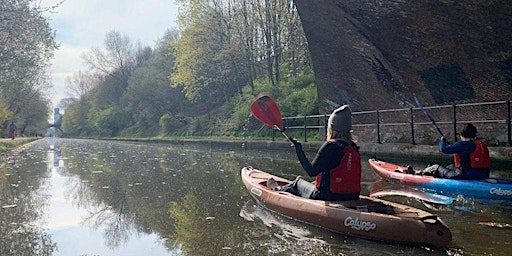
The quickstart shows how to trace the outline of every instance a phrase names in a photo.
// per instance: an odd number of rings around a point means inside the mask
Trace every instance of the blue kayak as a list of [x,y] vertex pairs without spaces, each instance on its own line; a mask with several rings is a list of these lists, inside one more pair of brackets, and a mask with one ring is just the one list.
[[398,183],[424,190],[438,194],[454,197],[461,195],[464,197],[478,199],[505,200],[512,200],[512,180],[498,179],[472,180],[464,180],[437,178],[437,177],[408,174],[405,173],[406,167],[373,159],[369,159],[370,166],[375,173],[381,177],[389,181]]

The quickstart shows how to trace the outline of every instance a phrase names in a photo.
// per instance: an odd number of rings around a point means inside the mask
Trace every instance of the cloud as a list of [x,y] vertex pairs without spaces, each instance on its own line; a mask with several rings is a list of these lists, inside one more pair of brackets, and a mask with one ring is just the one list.
[[61,99],[69,97],[68,90],[65,85],[66,78],[71,76],[75,72],[82,70],[82,71],[86,71],[86,68],[83,63],[82,55],[90,50],[90,49],[79,47],[74,47],[66,45],[61,45],[58,50],[54,54],[54,58],[51,66],[49,70],[50,75],[53,86],[47,93],[53,103],[54,106],[58,104]]
[[[132,40],[151,45],[156,39],[162,36],[166,29],[176,27],[176,19],[178,12],[177,6],[171,0],[112,0],[108,1],[102,0],[68,0],[56,9],[56,13],[50,15],[51,23],[57,31],[57,39],[62,41],[62,43],[89,47],[94,46],[101,46],[106,33],[113,30],[117,30],[130,36]],[[61,0],[43,0],[48,6]]]
[[50,70],[53,74],[55,72],[57,73],[62,72],[66,73],[67,72],[71,72],[79,70],[84,66],[82,55],[90,51],[90,49],[78,47],[74,47],[66,45],[61,45],[58,50],[54,54],[54,59],[59,61],[58,62],[54,61]]

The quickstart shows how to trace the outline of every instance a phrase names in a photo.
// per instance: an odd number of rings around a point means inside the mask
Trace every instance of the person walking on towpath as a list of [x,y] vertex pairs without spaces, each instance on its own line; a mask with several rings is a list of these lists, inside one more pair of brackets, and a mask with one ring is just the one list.
[[11,121],[11,122],[8,127],[9,133],[9,137],[13,140],[15,139],[17,127],[15,123],[13,122],[15,121]]

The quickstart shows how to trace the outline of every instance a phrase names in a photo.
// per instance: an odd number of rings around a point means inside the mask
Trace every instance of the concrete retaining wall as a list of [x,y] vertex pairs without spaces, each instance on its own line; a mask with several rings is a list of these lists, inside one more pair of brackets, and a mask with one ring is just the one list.
[[[290,142],[284,141],[253,141],[231,140],[213,140],[191,139],[115,139],[118,140],[135,141],[161,143],[167,143],[184,145],[189,144],[203,145],[215,147],[227,147],[235,149],[245,148],[248,149],[269,149],[273,150],[280,149],[289,149],[291,146]],[[381,154],[400,155],[438,158],[449,157],[439,153],[437,146],[429,145],[418,145],[394,143],[379,144],[377,143],[358,143],[361,153],[367,155],[376,155]],[[512,161],[512,147],[489,147],[491,158],[507,161]],[[312,142],[302,143],[304,150],[314,152],[324,143],[319,141],[317,142]]]

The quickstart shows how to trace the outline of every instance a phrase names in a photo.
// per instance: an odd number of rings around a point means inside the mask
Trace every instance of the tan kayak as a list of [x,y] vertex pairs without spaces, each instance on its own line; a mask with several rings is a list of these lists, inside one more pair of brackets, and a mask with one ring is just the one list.
[[296,196],[286,192],[272,190],[266,186],[267,180],[272,177],[280,185],[287,184],[292,181],[249,167],[244,167],[241,171],[242,181],[252,196],[266,208],[293,219],[324,228],[337,233],[374,240],[415,245],[423,245],[435,247],[445,247],[452,241],[451,231],[439,217],[428,212],[412,207],[370,197],[360,196],[360,200],[350,201],[325,201],[308,199]]

